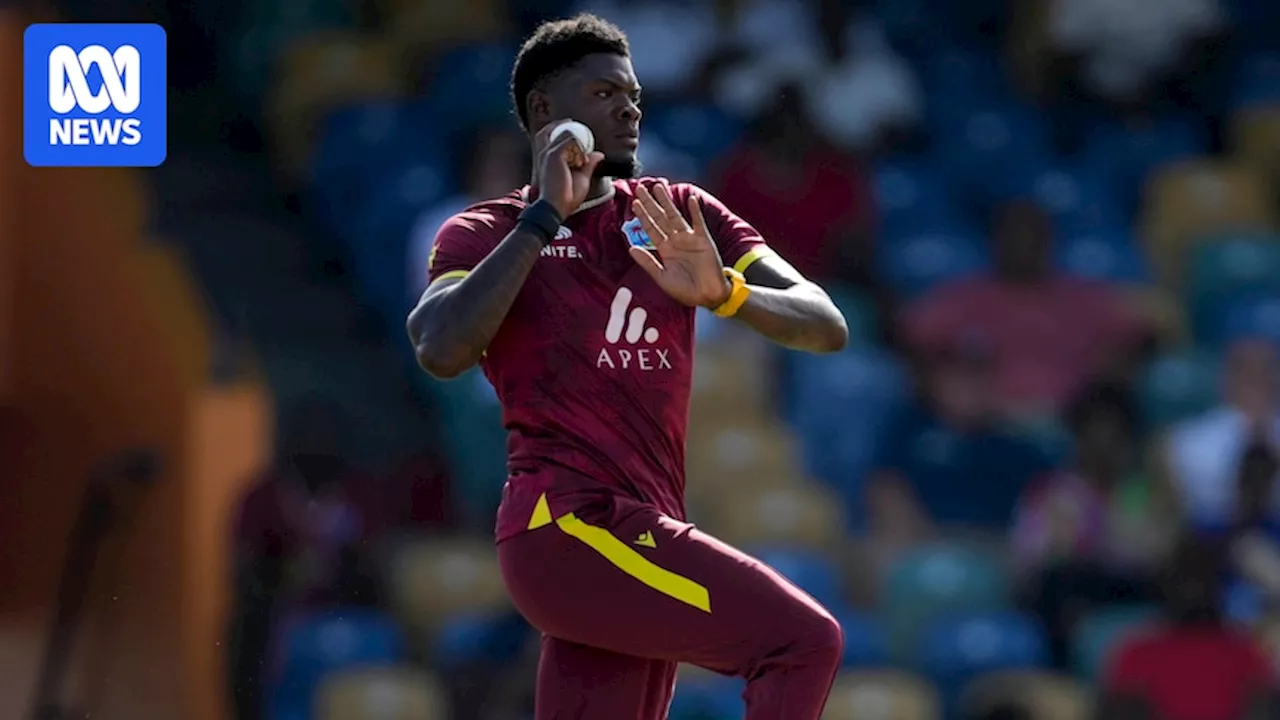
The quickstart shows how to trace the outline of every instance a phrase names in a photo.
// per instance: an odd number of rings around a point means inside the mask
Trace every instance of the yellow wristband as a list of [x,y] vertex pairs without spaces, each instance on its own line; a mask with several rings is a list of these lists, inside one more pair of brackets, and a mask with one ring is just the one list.
[[731,284],[731,292],[729,298],[723,303],[712,310],[715,315],[726,318],[735,316],[747,299],[751,292],[750,288],[746,283],[745,277],[739,272],[731,268],[724,268],[724,274]]

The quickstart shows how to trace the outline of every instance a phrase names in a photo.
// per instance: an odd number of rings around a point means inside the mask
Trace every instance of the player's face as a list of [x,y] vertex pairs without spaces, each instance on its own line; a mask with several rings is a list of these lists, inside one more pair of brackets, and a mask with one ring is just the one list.
[[632,177],[638,173],[637,151],[639,146],[641,111],[639,106],[641,90],[629,58],[607,53],[587,55],[571,70],[563,74],[551,97],[553,106],[550,110],[551,117],[568,117],[583,123],[591,129],[595,137],[596,149],[605,155],[597,174],[612,177]]

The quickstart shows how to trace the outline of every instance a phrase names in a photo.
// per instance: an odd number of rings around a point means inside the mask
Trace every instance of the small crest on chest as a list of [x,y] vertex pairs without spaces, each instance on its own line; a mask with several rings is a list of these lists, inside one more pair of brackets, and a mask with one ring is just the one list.
[[621,229],[627,239],[630,246],[653,250],[655,246],[643,228],[639,218],[632,218],[622,224]]

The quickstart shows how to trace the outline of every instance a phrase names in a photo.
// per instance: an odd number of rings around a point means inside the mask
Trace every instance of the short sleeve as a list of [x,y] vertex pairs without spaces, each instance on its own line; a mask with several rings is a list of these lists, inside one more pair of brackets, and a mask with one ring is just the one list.
[[444,223],[436,234],[428,262],[428,279],[430,283],[449,277],[463,277],[484,259],[510,229],[490,212],[471,211],[454,215]]
[[677,194],[681,201],[687,204],[688,193],[692,193],[698,197],[708,229],[716,243],[722,260],[726,266],[742,272],[757,260],[773,253],[759,232],[749,223],[729,210],[722,202],[706,190],[691,184],[683,186],[685,193]]

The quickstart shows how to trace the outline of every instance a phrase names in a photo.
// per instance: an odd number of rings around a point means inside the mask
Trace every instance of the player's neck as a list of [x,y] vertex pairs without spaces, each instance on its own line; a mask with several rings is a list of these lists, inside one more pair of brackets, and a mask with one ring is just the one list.
[[[593,207],[604,198],[612,195],[614,191],[612,177],[598,177],[593,179],[593,185],[579,211]],[[539,189],[532,179],[526,193],[526,202],[531,203],[539,197]]]

